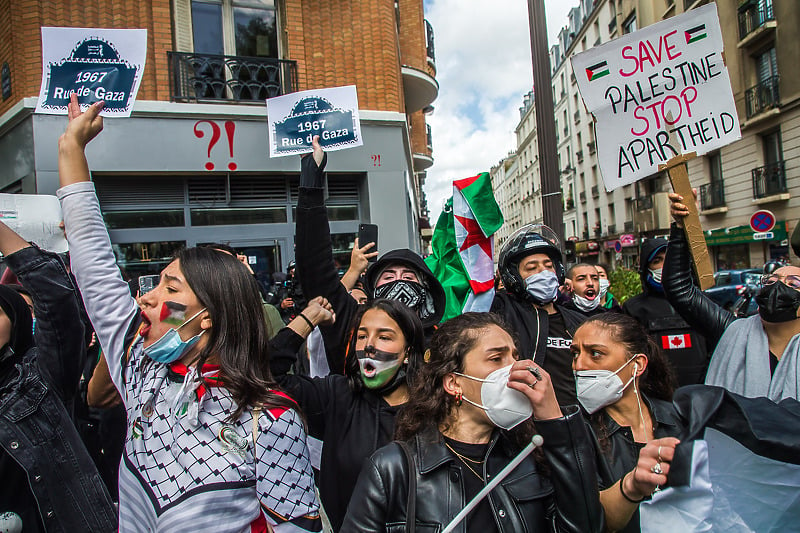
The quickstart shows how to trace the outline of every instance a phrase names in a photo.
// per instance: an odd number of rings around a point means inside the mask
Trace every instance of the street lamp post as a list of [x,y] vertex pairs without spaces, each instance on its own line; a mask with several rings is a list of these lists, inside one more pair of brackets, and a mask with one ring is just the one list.
[[557,148],[553,98],[551,80],[551,71],[547,43],[547,33],[544,0],[528,0],[529,21],[534,87],[534,101],[536,117],[537,138],[542,189],[543,220],[559,237],[564,243],[564,228],[561,184],[557,162]]

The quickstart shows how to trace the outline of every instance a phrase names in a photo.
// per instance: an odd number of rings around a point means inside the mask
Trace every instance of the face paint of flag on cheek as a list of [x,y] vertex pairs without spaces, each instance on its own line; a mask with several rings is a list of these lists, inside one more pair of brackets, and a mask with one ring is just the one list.
[[162,308],[159,317],[160,321],[177,327],[181,326],[185,322],[187,306],[173,301],[167,301],[162,304]]

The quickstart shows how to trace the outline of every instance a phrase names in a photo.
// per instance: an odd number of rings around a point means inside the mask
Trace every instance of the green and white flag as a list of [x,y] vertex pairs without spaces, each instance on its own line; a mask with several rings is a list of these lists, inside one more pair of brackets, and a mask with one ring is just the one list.
[[468,311],[489,311],[494,295],[493,234],[503,225],[503,218],[493,194],[489,173],[481,174],[453,182],[453,197],[448,200],[436,226],[432,241],[432,255],[426,258],[426,262],[442,285],[446,293],[447,303],[443,321]]

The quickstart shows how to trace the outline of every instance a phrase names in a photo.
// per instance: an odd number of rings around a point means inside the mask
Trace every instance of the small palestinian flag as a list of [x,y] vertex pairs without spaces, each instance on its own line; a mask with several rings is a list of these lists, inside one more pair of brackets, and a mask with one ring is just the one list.
[[685,33],[686,43],[690,44],[703,39],[707,37],[706,27],[705,24],[701,24],[684,32]]
[[586,68],[586,72],[588,81],[593,81],[601,77],[608,75],[610,72],[607,65],[607,61],[603,61],[592,66]]
[[162,304],[162,308],[159,317],[160,321],[173,325],[178,326],[182,325],[185,321],[186,306],[172,301],[167,301]]

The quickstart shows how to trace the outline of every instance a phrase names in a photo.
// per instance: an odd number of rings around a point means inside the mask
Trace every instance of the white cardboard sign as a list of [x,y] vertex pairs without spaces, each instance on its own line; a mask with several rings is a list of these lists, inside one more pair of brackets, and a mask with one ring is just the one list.
[[145,66],[147,47],[147,29],[104,29],[57,27],[42,27],[43,74],[36,113],[66,115],[71,93],[76,93],[82,109],[101,99],[106,103],[100,115],[108,117],[126,117],[130,116]]
[[359,122],[357,93],[354,85],[334,88],[317,89],[292,93],[267,100],[270,157],[279,157],[312,152],[312,136],[319,135],[321,145],[328,151],[342,150],[363,145]]
[[586,108],[595,116],[599,165],[606,189],[610,191],[656,173],[659,167],[678,154],[694,152],[700,155],[728,144],[741,137],[738,117],[723,54],[723,42],[715,3],[711,3],[686,13],[652,25],[571,57],[573,69]]
[[59,227],[63,219],[60,204],[56,196],[0,193],[0,220],[27,241],[36,243],[40,248],[57,253],[63,253],[69,251],[64,231]]

